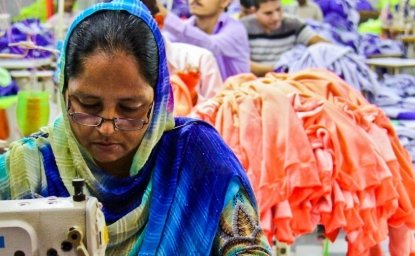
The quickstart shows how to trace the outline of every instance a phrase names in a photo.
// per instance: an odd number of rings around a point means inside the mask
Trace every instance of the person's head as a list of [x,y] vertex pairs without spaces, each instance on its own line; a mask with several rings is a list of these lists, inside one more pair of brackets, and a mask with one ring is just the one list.
[[150,12],[153,17],[157,14],[158,14],[160,10],[159,9],[157,5],[157,1],[155,0],[141,0],[144,4],[149,10]]
[[256,18],[259,24],[267,31],[272,31],[277,29],[281,26],[283,17],[283,13],[282,6],[280,0],[254,0]]
[[253,0],[240,0],[240,17],[243,17],[251,14],[255,12],[255,8]]
[[144,4],[149,10],[151,14],[155,20],[160,29],[162,29],[164,26],[164,16],[160,14],[160,10],[157,5],[157,1],[155,0],[142,0],[142,1]]
[[191,14],[201,18],[209,17],[213,17],[217,16],[226,10],[226,9],[231,2],[231,0],[190,0],[188,1],[189,5],[189,9]]
[[65,0],[64,3],[64,12],[65,12],[69,13],[73,11],[73,8],[75,4],[76,0]]
[[297,0],[297,1],[299,5],[299,6],[303,6],[307,4],[307,0]]
[[[64,71],[64,87],[63,91],[68,112],[71,129],[79,143],[88,151],[98,165],[102,167],[115,163],[126,161],[131,161],[145,134],[151,118],[151,109],[155,100],[155,87],[157,86],[159,70],[158,61],[158,46],[154,36],[147,24],[137,17],[125,11],[99,11],[81,21],[73,30],[67,42],[65,66]],[[93,124],[94,119],[93,115],[100,116],[106,119],[98,127],[88,126]],[[69,114],[74,112],[90,114],[88,115],[83,114]]]

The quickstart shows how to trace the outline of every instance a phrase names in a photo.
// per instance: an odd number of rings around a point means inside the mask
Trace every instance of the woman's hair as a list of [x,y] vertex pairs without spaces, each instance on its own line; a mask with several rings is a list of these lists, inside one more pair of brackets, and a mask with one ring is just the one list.
[[70,37],[66,51],[66,56],[64,72],[65,72],[65,83],[64,88],[66,89],[68,84],[69,78],[75,78],[83,71],[85,62],[88,57],[95,53],[100,52],[110,55],[120,51],[134,56],[140,68],[141,73],[145,79],[154,89],[156,85],[158,76],[158,47],[154,36],[146,23],[139,18],[124,11],[101,11],[88,17],[79,24],[73,31]]

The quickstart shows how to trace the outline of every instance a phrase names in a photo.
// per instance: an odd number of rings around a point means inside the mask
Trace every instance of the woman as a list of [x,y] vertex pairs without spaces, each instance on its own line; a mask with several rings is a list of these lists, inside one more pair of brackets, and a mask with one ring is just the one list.
[[12,144],[8,152],[0,157],[0,199],[32,198],[36,193],[45,196],[67,196],[72,193],[71,180],[77,176],[85,179],[88,194],[96,197],[102,203],[110,237],[106,255],[230,255],[244,252],[259,255],[270,255],[270,249],[259,226],[255,200],[247,178],[239,162],[212,127],[200,121],[182,118],[174,119],[172,115],[173,103],[162,37],[151,15],[140,1],[120,1],[97,4],[85,11],[73,22],[65,41],[58,72],[62,115],[50,126],[33,135]]

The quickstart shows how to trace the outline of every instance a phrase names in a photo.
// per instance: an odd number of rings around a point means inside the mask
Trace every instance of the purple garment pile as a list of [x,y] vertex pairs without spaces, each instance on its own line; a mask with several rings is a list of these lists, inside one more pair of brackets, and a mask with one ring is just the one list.
[[403,120],[415,120],[415,77],[409,74],[389,75],[385,74],[384,79],[381,83],[381,89],[377,95],[376,95],[374,103],[383,109],[387,116],[394,119]]
[[337,28],[348,31],[356,31],[358,25],[359,19],[359,15],[356,9],[356,4],[355,0],[314,0],[315,3],[319,5],[324,15],[324,22],[326,22]]
[[414,164],[415,158],[415,77],[408,74],[390,75],[386,74],[383,77],[383,81],[380,82],[381,87],[378,93],[375,97],[374,103],[382,109],[388,117],[389,117],[395,121],[393,121],[395,130],[403,146],[407,149],[411,156]]
[[310,68],[314,67],[319,68],[325,68],[333,72],[346,81],[351,86],[364,93],[370,102],[375,94],[376,96],[380,86],[377,79],[377,75],[366,65],[363,57],[355,54],[351,48],[327,43],[320,43],[308,47],[300,46],[296,47],[282,55],[280,60],[276,63],[275,70],[281,72],[281,71],[285,72],[294,73],[302,70],[306,68]]
[[349,47],[353,49],[355,53],[363,56],[368,57],[381,54],[394,55],[404,55],[404,47],[402,42],[394,40],[388,39],[383,39],[376,35],[368,34],[360,34],[356,31],[348,31],[340,29],[331,25],[327,23],[320,23],[312,20],[308,20],[307,23],[310,26],[321,36],[336,44]]
[[399,121],[394,127],[397,134],[401,143],[405,149],[407,149],[412,159],[412,163],[414,167],[415,165],[415,127],[413,122],[401,121]]
[[381,89],[379,94],[377,95],[375,103],[380,106],[387,115],[394,120],[394,128],[402,144],[408,151],[412,158],[414,167],[415,165],[415,77],[407,74],[400,74],[395,76],[389,75],[384,75],[384,79],[381,83]]
[[356,0],[356,10],[361,11],[373,11],[375,10],[371,3],[367,0]]
[[9,96],[16,95],[18,93],[19,89],[17,85],[13,80],[9,85],[2,87],[4,86],[0,86],[0,97],[5,96]]
[[360,36],[360,42],[358,46],[357,52],[367,57],[378,55],[398,55],[403,56],[405,49],[403,43],[400,41],[389,39],[383,39],[376,35],[370,34],[364,34]]
[[[17,42],[30,40],[34,42],[37,46],[48,47],[46,46],[53,47],[54,45],[54,40],[53,35],[50,31],[43,27],[39,20],[35,19],[29,19],[14,23],[11,26],[1,38],[0,36],[0,53],[19,54],[23,54],[27,51],[18,47],[9,47],[8,44]],[[51,56],[53,54],[51,52],[38,50],[29,50],[25,58],[46,58]]]

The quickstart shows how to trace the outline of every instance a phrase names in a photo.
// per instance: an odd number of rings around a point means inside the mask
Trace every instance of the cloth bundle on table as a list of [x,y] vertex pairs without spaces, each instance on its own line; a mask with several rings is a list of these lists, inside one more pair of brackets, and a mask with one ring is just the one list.
[[[109,244],[105,255],[182,255],[239,254],[241,251],[258,255],[270,255],[270,250],[256,219],[256,203],[246,175],[237,159],[220,137],[214,128],[204,122],[182,118],[173,119],[173,97],[170,84],[166,58],[162,36],[148,10],[141,1],[116,0],[106,3],[100,3],[87,9],[79,15],[72,25],[65,40],[57,71],[60,93],[60,108],[63,114],[56,119],[53,124],[43,128],[40,132],[12,143],[5,154],[0,155],[0,200],[32,198],[37,195],[66,197],[73,193],[72,180],[76,178],[84,178],[86,185],[86,194],[96,197],[103,205],[103,210],[109,233]],[[151,118],[143,138],[134,154],[128,177],[114,177],[97,165],[90,153],[80,144],[71,128],[67,105],[64,99],[66,74],[65,70],[66,54],[72,32],[83,22],[95,15],[102,15],[106,11],[116,12],[121,16],[127,13],[138,18],[147,26],[157,45],[158,73],[157,83],[154,87],[154,101],[151,114]]]
[[415,117],[415,77],[411,75],[407,74],[391,75],[385,74],[380,84],[381,88],[374,99],[374,104],[379,105],[388,117],[393,119],[397,133],[401,141],[411,154],[412,159],[415,160],[415,135],[414,131]]
[[8,54],[21,55],[26,58],[47,58],[53,55],[50,51],[46,51],[35,49],[28,49],[30,50],[22,49],[17,46],[9,46],[8,44],[12,43],[16,43],[22,41],[31,41],[37,46],[54,48],[54,38],[51,32],[42,25],[39,20],[35,19],[27,19],[12,24],[4,34],[0,38],[0,54]]
[[407,74],[391,75],[385,74],[382,82],[380,83],[381,89],[375,96],[374,103],[382,108],[390,118],[397,119],[415,120],[415,77],[411,75]]
[[402,42],[397,40],[388,39],[382,38],[378,35],[370,33],[360,33],[354,30],[350,31],[340,29],[330,24],[326,23],[320,23],[312,20],[308,20],[307,23],[310,26],[321,36],[325,38],[331,42],[343,46],[347,46],[353,49],[356,54],[367,57],[379,55],[385,55],[404,56],[404,46]]
[[323,69],[307,69],[293,74],[269,73],[265,78],[257,78],[249,73],[227,79],[224,92],[194,109],[193,115],[213,124],[241,161],[247,172],[257,197],[262,227],[270,240],[274,237],[279,241],[291,243],[299,236],[313,231],[317,224],[324,224],[327,238],[334,240],[341,229],[346,233],[349,246],[347,255],[373,255],[374,248],[389,235],[391,255],[408,255],[411,248],[411,229],[415,228],[415,199],[412,192],[415,187],[415,176],[408,153],[401,145],[389,120],[379,108],[370,104],[359,92],[333,73]]
[[351,48],[342,46],[324,43],[320,43],[304,48],[296,48],[282,55],[281,59],[276,63],[275,70],[278,72],[283,72],[294,73],[307,68],[322,68],[330,70],[346,81],[349,85],[354,87],[359,91],[366,94],[365,96],[371,101],[372,96],[377,94],[380,86],[376,75],[366,64],[363,57],[355,54]]

